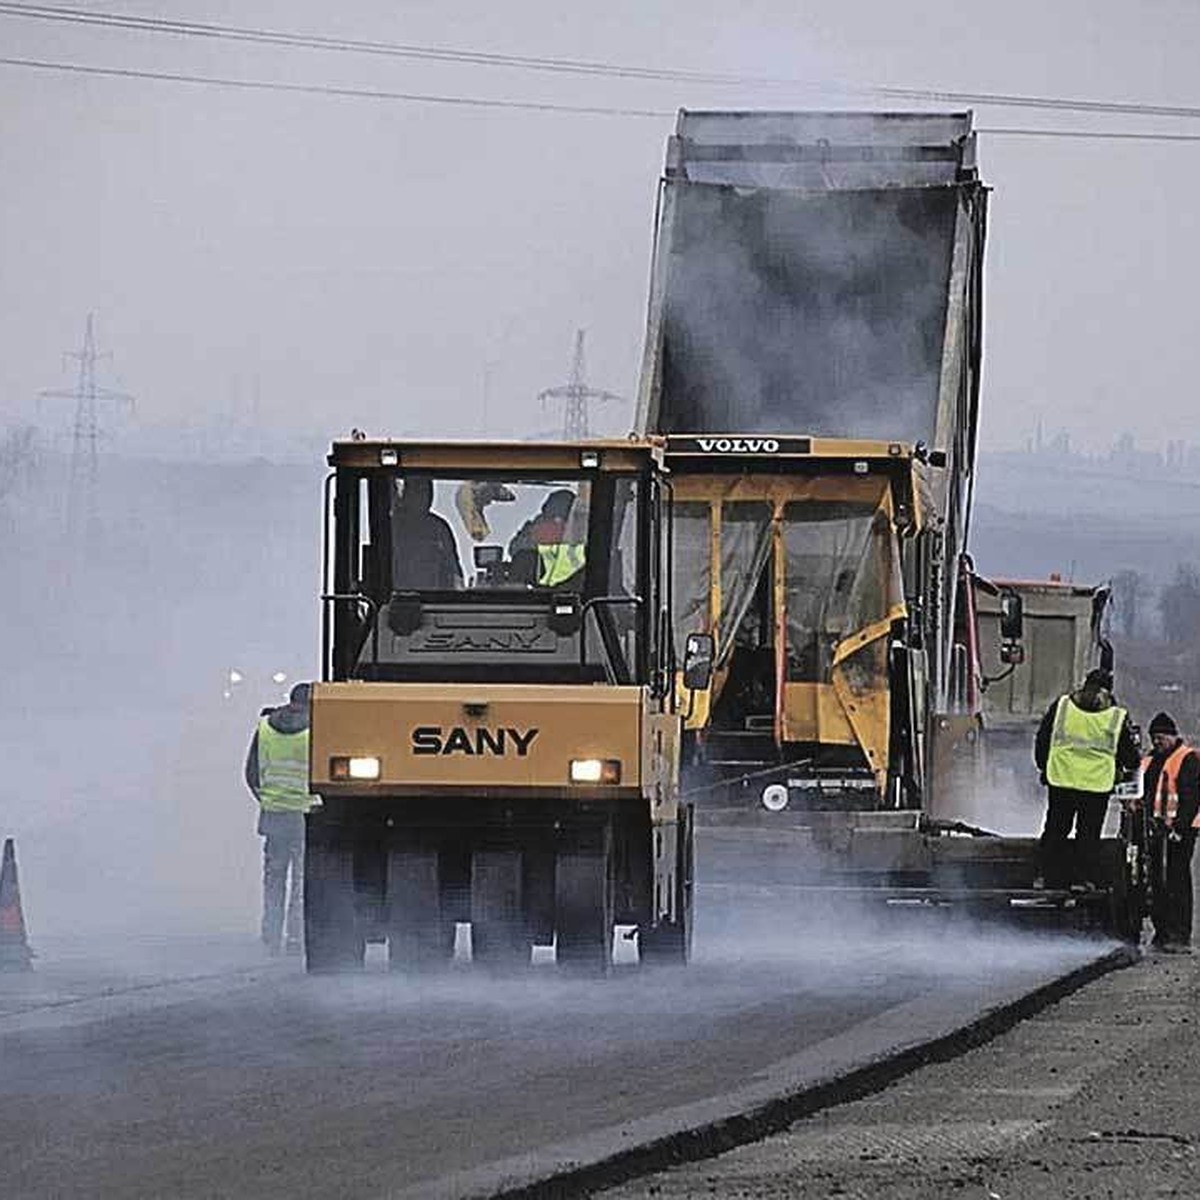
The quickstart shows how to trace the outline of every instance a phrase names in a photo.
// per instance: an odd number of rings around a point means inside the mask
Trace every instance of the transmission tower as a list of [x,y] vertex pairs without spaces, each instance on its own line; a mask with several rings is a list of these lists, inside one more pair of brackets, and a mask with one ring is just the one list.
[[615,401],[623,402],[623,398],[612,392],[588,387],[586,381],[585,358],[585,329],[577,329],[574,354],[569,381],[565,384],[540,391],[538,398],[544,404],[550,400],[562,400],[564,404],[563,435],[565,440],[581,440],[589,437],[589,402],[594,401],[604,402]]
[[82,350],[66,352],[63,358],[77,360],[79,367],[75,390],[46,390],[41,393],[42,398],[72,400],[74,404],[72,443],[67,500],[67,528],[69,537],[76,538],[85,533],[91,538],[98,523],[99,462],[98,444],[103,436],[99,415],[100,404],[105,403],[126,407],[133,406],[133,396],[98,386],[96,379],[96,362],[111,355],[97,353],[94,329],[94,313],[88,313]]

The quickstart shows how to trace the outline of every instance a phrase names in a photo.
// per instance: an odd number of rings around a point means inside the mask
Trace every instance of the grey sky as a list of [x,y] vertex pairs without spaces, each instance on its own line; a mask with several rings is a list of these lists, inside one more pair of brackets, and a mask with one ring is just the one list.
[[[588,327],[591,381],[633,398],[639,365],[655,186],[671,118],[574,116],[221,90],[147,81],[75,77],[0,67],[0,416],[27,410],[39,389],[62,385],[61,352],[77,344],[87,310],[97,310],[101,342],[115,353],[107,378],[138,395],[140,423],[261,421],[278,430],[330,436],[357,424],[376,432],[475,434],[483,429],[485,367],[490,375],[488,432],[506,435],[557,424],[533,396],[566,376],[575,326]],[[797,3],[608,0],[605,4],[420,2],[331,4],[194,0],[74,0],[75,7],[463,48],[832,81],[1200,105],[1195,73],[1200,11],[1190,2],[1092,0],[896,3],[838,0]],[[995,189],[989,245],[984,439],[993,446],[1019,444],[1040,414],[1088,446],[1104,445],[1123,427],[1152,443],[1189,435],[1200,344],[1192,328],[1200,245],[1192,197],[1200,187],[1200,145],[1048,141],[983,136],[983,174]],[[0,15],[0,54],[152,70],[616,107],[890,107],[818,88],[734,88],[552,75],[66,27]],[[975,106],[981,126],[1088,128],[1095,118]],[[1108,118],[1103,127],[1200,134],[1200,122]],[[632,409],[598,418],[611,430],[627,425]]]

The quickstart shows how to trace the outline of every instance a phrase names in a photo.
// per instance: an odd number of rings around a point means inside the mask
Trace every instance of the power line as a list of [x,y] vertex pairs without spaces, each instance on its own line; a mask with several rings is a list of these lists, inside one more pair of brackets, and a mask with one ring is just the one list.
[[[655,68],[608,62],[525,55],[514,55],[448,47],[428,46],[377,40],[298,34],[285,31],[202,22],[185,22],[163,18],[99,12],[64,7],[0,2],[0,14],[48,21],[173,35],[246,42],[286,47],[551,72],[663,81],[745,85],[748,77],[732,74],[671,68]],[[755,82],[794,86],[797,80],[759,80]]]
[[[428,93],[407,92],[328,84],[309,84],[201,75],[35,59],[0,57],[0,65],[69,74],[174,83],[238,90],[287,93],[345,98],[441,105],[470,108],[567,114],[662,119],[674,117],[676,110],[569,104]],[[1149,142],[1198,142],[1200,135],[1129,131],[1054,130],[1048,129],[980,126],[976,132],[996,136]]]
[[1142,132],[1070,130],[1057,130],[1029,128],[978,127],[976,132],[992,136],[1006,136],[1040,138],[1116,140],[1147,142],[1200,142],[1200,134],[1179,134]]
[[788,77],[776,77],[664,67],[646,67],[609,61],[508,54],[377,40],[301,34],[278,30],[79,9],[66,6],[16,3],[0,1],[0,15],[72,24],[187,37],[227,40],[285,47],[535,71],[651,81],[680,82],[723,86],[784,87],[837,91],[844,94],[881,97],[940,104],[970,104],[1125,116],[1200,119],[1200,106],[1093,100],[1012,93],[991,93],[884,86],[859,86]]
[[1013,107],[1109,115],[1148,116],[1189,119],[1200,119],[1200,106],[1166,105],[1136,102],[1100,101],[1069,98],[1000,93],[979,93],[888,87],[875,87],[870,89],[873,94],[900,99],[917,100],[942,104],[972,104],[988,106]]
[[0,65],[99,77],[148,80],[245,90],[279,92],[349,98],[447,105],[462,107],[662,119],[674,115],[672,111],[568,104],[405,92],[323,84],[303,84],[278,81],[240,79],[197,75],[179,72],[164,72],[22,58],[0,57]]

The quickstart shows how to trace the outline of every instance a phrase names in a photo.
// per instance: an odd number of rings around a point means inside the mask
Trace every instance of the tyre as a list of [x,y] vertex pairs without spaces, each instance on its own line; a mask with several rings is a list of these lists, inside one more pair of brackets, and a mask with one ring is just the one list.
[[392,970],[418,971],[441,968],[453,958],[455,928],[453,920],[443,912],[438,850],[398,846],[389,851],[387,868],[387,934],[389,966]]
[[597,852],[561,853],[557,856],[555,889],[556,961],[561,969],[578,973],[606,975],[612,968],[613,914],[614,905],[611,854],[606,836],[603,849]]
[[475,851],[471,863],[471,915],[472,961],[496,970],[513,970],[530,964],[531,946],[523,914],[522,859],[520,852],[509,850]]
[[345,827],[317,812],[308,814],[305,852],[304,913],[306,968],[311,974],[361,969],[365,956],[365,940],[359,929],[355,911],[354,852],[353,841]]

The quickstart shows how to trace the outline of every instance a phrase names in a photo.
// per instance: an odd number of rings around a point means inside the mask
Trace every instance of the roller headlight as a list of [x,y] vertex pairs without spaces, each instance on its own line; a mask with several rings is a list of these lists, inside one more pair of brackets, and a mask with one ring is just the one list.
[[570,779],[573,784],[619,784],[621,777],[621,764],[619,760],[577,759],[570,762]]
[[367,781],[377,781],[381,776],[381,759],[373,756],[335,756],[330,759],[330,779],[340,781],[354,780]]

